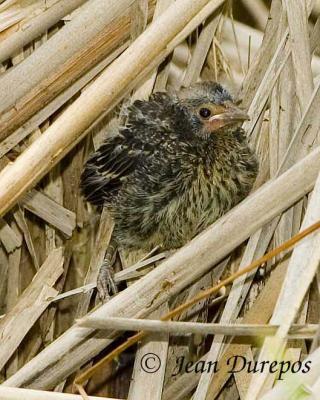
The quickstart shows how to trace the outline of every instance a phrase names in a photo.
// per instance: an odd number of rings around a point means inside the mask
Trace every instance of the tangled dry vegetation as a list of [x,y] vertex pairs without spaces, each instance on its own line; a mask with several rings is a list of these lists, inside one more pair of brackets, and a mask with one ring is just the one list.
[[[320,387],[319,310],[320,290],[320,234],[317,230],[291,250],[271,259],[259,270],[243,275],[208,299],[199,302],[171,323],[160,323],[156,321],[169,310],[191,298],[203,289],[213,286],[320,219],[320,151],[318,134],[320,126],[320,59],[318,53],[320,36],[319,1],[311,0],[4,0],[0,5],[0,309],[0,399],[81,399],[81,395],[71,394],[74,378],[122,342],[134,331],[145,329],[154,331],[113,361],[100,368],[84,386],[91,399],[110,398],[137,400],[292,399],[319,399]],[[152,91],[170,90],[189,85],[199,79],[223,82],[241,101],[252,119],[244,124],[248,136],[259,157],[260,171],[254,192],[238,206],[175,254],[154,253],[130,260],[119,254],[116,278],[123,290],[100,308],[95,295],[95,280],[112,232],[112,222],[105,209],[101,214],[83,201],[78,188],[80,173],[90,151],[98,147],[106,133],[115,129],[122,106],[133,98],[147,98]],[[312,361],[310,372],[287,373],[281,381],[268,368],[254,374],[244,370],[230,374],[226,361],[235,355],[245,357],[247,361],[284,360],[299,366],[299,360]],[[200,374],[193,371],[176,374],[176,361],[180,356],[188,360],[218,361],[218,370]],[[141,358],[148,353],[155,353],[162,361],[156,374],[146,373],[141,367]],[[144,318],[155,320],[146,325]]]

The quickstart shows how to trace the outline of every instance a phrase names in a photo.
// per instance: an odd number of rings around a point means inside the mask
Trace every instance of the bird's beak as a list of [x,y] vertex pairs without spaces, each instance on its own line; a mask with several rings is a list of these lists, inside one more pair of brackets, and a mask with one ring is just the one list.
[[237,124],[237,123],[245,121],[250,119],[249,115],[244,111],[239,108],[232,103],[227,103],[229,104],[225,104],[223,112],[220,113],[213,116],[209,118],[208,122],[212,126],[213,130],[229,125]]

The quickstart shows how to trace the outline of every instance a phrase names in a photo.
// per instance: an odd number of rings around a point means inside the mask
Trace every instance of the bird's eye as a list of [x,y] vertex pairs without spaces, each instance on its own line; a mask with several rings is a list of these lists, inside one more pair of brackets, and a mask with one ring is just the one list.
[[199,115],[203,118],[209,118],[211,115],[211,111],[207,108],[201,108],[199,111]]

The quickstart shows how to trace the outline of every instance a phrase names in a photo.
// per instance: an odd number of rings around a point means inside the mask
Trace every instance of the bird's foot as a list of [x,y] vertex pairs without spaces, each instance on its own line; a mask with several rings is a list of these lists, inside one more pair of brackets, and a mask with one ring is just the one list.
[[100,268],[97,280],[97,288],[99,296],[102,302],[105,302],[109,300],[111,296],[119,292],[116,284],[114,280],[114,272],[112,264],[108,262],[104,261],[104,262]]

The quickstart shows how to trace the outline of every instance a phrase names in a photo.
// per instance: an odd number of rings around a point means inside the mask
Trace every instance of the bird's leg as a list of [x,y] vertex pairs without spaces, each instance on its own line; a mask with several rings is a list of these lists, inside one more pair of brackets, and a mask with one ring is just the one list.
[[109,299],[111,295],[116,294],[118,290],[114,280],[114,271],[113,267],[115,260],[118,246],[114,240],[111,240],[106,252],[104,259],[99,271],[97,279],[97,287],[100,299],[103,301],[105,301]]

